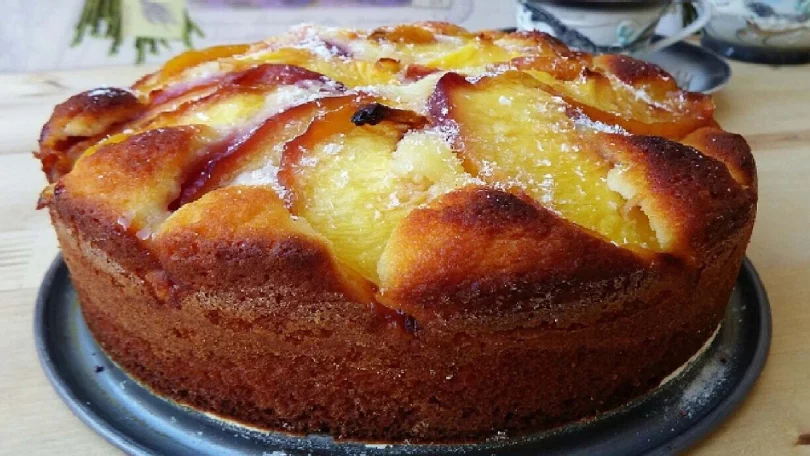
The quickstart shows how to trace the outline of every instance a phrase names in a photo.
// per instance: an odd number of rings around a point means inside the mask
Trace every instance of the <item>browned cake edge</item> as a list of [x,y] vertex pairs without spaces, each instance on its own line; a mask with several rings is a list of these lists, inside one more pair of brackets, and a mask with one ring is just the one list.
[[[278,269],[278,264],[244,264],[245,246],[216,245],[198,255],[225,259],[207,273],[210,278],[243,277],[236,286],[183,291],[183,283],[163,283],[159,274],[138,275],[115,260],[116,255],[133,254],[118,250],[107,253],[53,209],[53,219],[89,328],[109,356],[145,385],[173,400],[257,427],[299,433],[325,432],[341,438],[382,441],[442,442],[479,440],[501,432],[516,435],[582,419],[623,404],[657,386],[660,381],[690,358],[704,343],[722,319],[752,225],[752,221],[699,272],[672,260],[657,261],[648,271],[605,301],[574,300],[554,308],[563,321],[570,310],[582,318],[581,308],[590,306],[602,314],[590,326],[560,328],[552,326],[487,332],[474,321],[459,325],[436,318],[409,328],[388,323],[386,316],[346,298],[340,293],[315,290],[267,278],[262,271]],[[272,245],[250,245],[255,261],[275,261],[279,256]],[[571,298],[571,290],[559,289],[558,295]],[[289,261],[299,261],[293,249]]]

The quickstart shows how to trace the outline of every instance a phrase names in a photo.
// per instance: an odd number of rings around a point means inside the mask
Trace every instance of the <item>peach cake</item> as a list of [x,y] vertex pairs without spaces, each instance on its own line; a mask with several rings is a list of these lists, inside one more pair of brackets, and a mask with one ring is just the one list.
[[39,204],[48,208],[89,329],[111,359],[158,395],[251,426],[294,433],[325,433],[344,439],[426,442],[476,441],[501,432],[516,436],[594,416],[650,391],[703,347],[721,322],[753,225],[757,197],[755,164],[745,139],[719,128],[710,97],[683,91],[657,66],[624,56],[579,54],[543,33],[470,32],[447,23],[422,23],[358,30],[303,26],[256,44],[222,46],[181,54],[128,89],[100,88],[75,95],[57,107],[43,129],[37,155],[50,182]]

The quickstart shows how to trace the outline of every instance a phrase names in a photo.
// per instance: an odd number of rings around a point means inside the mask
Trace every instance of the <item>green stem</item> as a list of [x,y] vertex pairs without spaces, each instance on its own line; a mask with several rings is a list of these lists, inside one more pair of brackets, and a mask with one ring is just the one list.
[[[117,54],[123,41],[122,28],[121,0],[85,0],[81,14],[76,26],[71,46],[75,46],[82,42],[89,27],[91,36],[100,36],[101,26],[105,27],[103,36],[112,40],[109,50],[110,55]],[[147,53],[158,54],[160,45],[171,50],[168,40],[151,37],[135,37],[136,63],[144,63]],[[188,11],[184,11],[183,26],[181,40],[186,47],[193,49],[192,36],[196,34],[200,37],[205,37],[204,31],[188,16]]]
[[139,64],[143,63],[145,60],[145,39],[141,37],[137,37],[135,43],[137,52],[136,57],[136,63]]
[[85,1],[82,13],[76,27],[74,37],[71,43],[71,46],[76,46],[81,42],[84,35],[84,31],[90,16],[91,10],[89,1]]
[[110,37],[112,37],[112,41],[109,52],[109,55],[117,54],[119,48],[122,40],[121,21],[122,19],[120,13],[120,0],[110,0]]
[[92,5],[92,13],[90,17],[91,33],[92,36],[96,37],[99,35],[100,27],[101,4],[101,0],[89,0]]

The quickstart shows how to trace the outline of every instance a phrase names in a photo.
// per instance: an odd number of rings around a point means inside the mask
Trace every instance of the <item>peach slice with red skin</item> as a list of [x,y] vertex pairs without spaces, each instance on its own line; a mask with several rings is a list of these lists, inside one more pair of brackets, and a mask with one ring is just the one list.
[[260,167],[264,164],[279,165],[281,160],[281,150],[278,146],[293,140],[303,134],[316,117],[349,101],[355,97],[342,96],[340,97],[327,97],[292,107],[265,120],[257,127],[240,136],[233,136],[224,141],[216,152],[210,155],[208,160],[200,164],[199,168],[191,173],[191,179],[184,183],[177,205],[181,206],[200,197],[200,196],[233,180],[239,173]]
[[306,83],[319,84],[335,92],[339,92],[345,89],[342,85],[321,74],[297,66],[282,64],[263,64],[244,71],[226,74],[200,81],[193,81],[187,84],[180,84],[164,91],[159,91],[153,94],[149,114],[145,115],[140,124],[159,122],[168,122],[205,105],[214,105],[221,102],[225,99],[234,97],[266,94],[280,87]]

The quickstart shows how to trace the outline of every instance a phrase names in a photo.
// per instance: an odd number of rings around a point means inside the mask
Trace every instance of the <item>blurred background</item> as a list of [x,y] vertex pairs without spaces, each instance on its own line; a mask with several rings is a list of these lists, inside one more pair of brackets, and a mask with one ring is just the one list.
[[[194,47],[203,47],[215,44],[256,41],[280,33],[291,25],[303,22],[370,27],[385,24],[422,20],[437,20],[454,22],[471,29],[515,26],[515,3],[511,0],[186,0],[189,15],[204,32],[205,37],[193,36]],[[86,36],[78,46],[71,47],[76,25],[81,17],[85,0],[0,0],[2,18],[0,33],[0,72],[14,72],[85,68],[103,65],[130,64],[135,61],[136,51],[131,38],[125,38],[116,55],[107,55],[111,44],[108,40]],[[185,49],[180,41],[170,41],[171,49],[161,49],[158,55],[147,54],[146,62],[158,63]]]
[[[515,26],[517,1],[513,0],[184,0],[122,0],[123,7],[133,3],[145,4],[182,5],[205,36],[192,36],[194,46],[199,48],[215,44],[257,41],[281,32],[294,24],[304,22],[363,27],[422,20],[433,20],[454,22],[472,30]],[[75,69],[114,65],[126,65],[135,62],[137,54],[133,38],[124,36],[116,54],[110,55],[110,39],[91,36],[89,27],[78,46],[71,46],[85,7],[100,0],[0,0],[0,50],[0,72],[24,72]],[[145,53],[146,63],[160,63],[185,49],[181,40],[168,40],[169,48],[161,46],[157,54]],[[671,20],[661,20],[658,31],[677,26],[681,17],[673,14]],[[103,35],[105,31],[103,26],[98,32]]]

